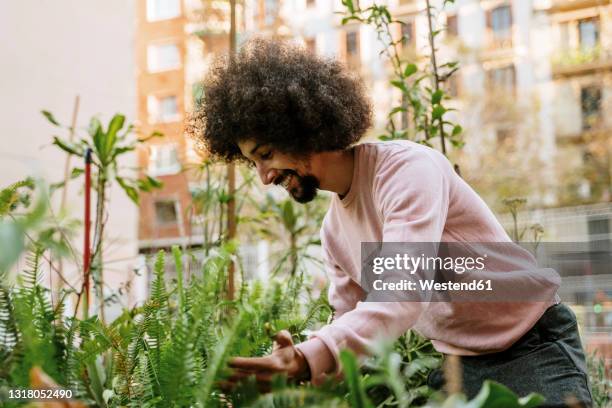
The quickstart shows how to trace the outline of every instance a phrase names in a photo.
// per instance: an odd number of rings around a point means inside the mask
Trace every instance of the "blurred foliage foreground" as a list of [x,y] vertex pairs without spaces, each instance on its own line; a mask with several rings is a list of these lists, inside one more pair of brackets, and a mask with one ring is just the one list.
[[202,266],[202,274],[183,282],[182,252],[173,247],[173,256],[178,274],[176,282],[170,285],[164,275],[166,257],[163,251],[157,254],[150,297],[141,307],[125,310],[121,316],[107,325],[94,316],[84,319],[65,316],[63,302],[51,306],[48,290],[39,284],[41,251],[39,246],[29,257],[28,265],[17,286],[0,288],[0,389],[5,406],[19,406],[27,402],[8,399],[8,390],[34,388],[31,378],[32,368],[40,368],[60,386],[72,391],[74,399],[85,405],[104,407],[126,406],[149,407],[200,406],[205,407],[232,406],[277,407],[328,406],[340,407],[409,406],[421,405],[459,407],[533,407],[542,400],[534,394],[520,400],[502,385],[486,383],[477,399],[467,403],[461,395],[453,395],[446,399],[424,385],[429,370],[440,365],[441,358],[428,342],[408,332],[392,346],[381,346],[360,370],[353,354],[344,350],[340,357],[344,373],[342,379],[331,379],[323,387],[289,383],[281,377],[277,378],[270,393],[260,395],[254,382],[248,380],[229,394],[218,389],[218,382],[227,376],[226,358],[233,355],[260,356],[271,352],[271,336],[280,329],[288,329],[297,341],[304,340],[307,330],[328,320],[332,311],[322,296],[306,304],[294,301],[300,289],[295,278],[285,283],[276,282],[267,287],[258,282],[242,286],[237,300],[225,300],[220,289],[231,258],[231,248],[224,248],[209,257]]
[[[343,373],[342,378],[330,378],[324,386],[315,387],[307,383],[297,384],[278,376],[270,393],[261,394],[252,379],[248,379],[231,392],[224,392],[218,384],[230,374],[225,361],[230,356],[261,356],[271,352],[273,335],[281,329],[287,329],[297,341],[303,341],[311,330],[329,321],[333,313],[324,296],[314,298],[306,294],[303,275],[290,275],[264,286],[261,282],[243,280],[235,300],[228,300],[223,289],[237,248],[230,243],[211,250],[201,265],[201,273],[186,274],[183,265],[189,257],[174,246],[170,257],[161,250],[156,256],[150,295],[143,305],[126,310],[114,321],[106,323],[94,315],[88,317],[68,309],[69,289],[60,290],[61,296],[51,298],[51,292],[43,283],[42,263],[46,253],[58,246],[53,229],[45,228],[45,199],[30,199],[19,189],[33,190],[37,186],[30,181],[13,185],[0,192],[0,247],[8,248],[9,244],[17,242],[10,258],[1,259],[2,284],[0,288],[0,399],[4,406],[58,406],[51,402],[36,402],[8,398],[17,390],[62,388],[72,392],[72,401],[59,406],[135,407],[304,407],[442,406],[449,407],[532,407],[541,402],[542,397],[531,395],[519,399],[503,386],[489,382],[485,383],[480,394],[469,403],[460,393],[448,396],[441,392],[435,392],[425,385],[429,371],[441,365],[441,357],[427,341],[409,332],[391,345],[380,345],[362,366],[351,352],[343,351],[340,357]],[[26,267],[13,285],[8,283],[7,274],[19,253],[25,251],[27,255]],[[177,273],[175,280],[167,280],[165,276],[167,258],[172,259]]]

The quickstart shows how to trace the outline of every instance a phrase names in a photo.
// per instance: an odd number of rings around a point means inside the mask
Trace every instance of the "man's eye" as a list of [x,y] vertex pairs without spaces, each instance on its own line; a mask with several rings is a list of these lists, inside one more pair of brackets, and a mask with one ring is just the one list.
[[272,156],[271,150],[267,152],[260,155],[260,156],[262,160],[266,160],[271,158]]

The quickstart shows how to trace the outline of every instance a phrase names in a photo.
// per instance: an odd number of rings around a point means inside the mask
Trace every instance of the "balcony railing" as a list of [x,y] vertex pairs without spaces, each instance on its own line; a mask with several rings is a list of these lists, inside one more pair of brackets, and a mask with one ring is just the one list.
[[580,9],[590,7],[603,6],[607,4],[610,4],[610,0],[553,0],[549,3],[550,5],[549,11],[554,12],[561,12]]
[[591,48],[581,48],[569,50],[560,53],[553,57],[552,64],[554,75],[570,75],[580,73],[587,71],[592,71],[612,66],[612,51],[599,46]]
[[491,29],[487,29],[485,32],[484,43],[485,50],[495,52],[495,51],[511,49],[513,45],[512,40],[512,30],[511,28],[504,32],[495,32]]

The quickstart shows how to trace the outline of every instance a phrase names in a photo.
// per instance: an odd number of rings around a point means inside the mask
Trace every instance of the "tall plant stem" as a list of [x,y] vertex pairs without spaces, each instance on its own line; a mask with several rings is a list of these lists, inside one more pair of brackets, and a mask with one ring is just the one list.
[[96,189],[97,197],[95,226],[93,244],[94,251],[92,255],[92,259],[95,266],[94,268],[96,296],[98,301],[99,309],[99,317],[102,322],[105,322],[104,309],[104,301],[103,284],[104,286],[102,253],[103,249],[103,238],[105,222],[104,220],[106,193],[106,170],[103,168],[99,168],[98,173]]
[[[440,88],[440,79],[437,65],[435,43],[435,34],[433,28],[430,0],[426,0],[428,28],[429,34],[429,40],[431,51],[431,59],[433,74],[434,84],[434,88],[437,92]],[[439,130],[441,141],[441,150],[444,155],[446,155],[445,137],[444,132],[443,125],[443,121],[439,119]]]
[[291,277],[294,277],[298,268],[297,237],[295,233],[291,233],[290,240],[291,262]]
[[[235,202],[236,184],[235,163],[230,163],[227,170],[228,182],[228,189],[229,199],[227,205],[227,241],[234,239],[236,232],[236,207]],[[236,52],[236,0],[230,0],[230,33],[229,44],[230,60],[233,60]],[[234,284],[235,264],[232,260],[229,265],[228,274],[228,297],[230,300],[234,298],[234,293],[235,289]]]
[[[70,178],[70,167],[72,155],[67,155],[64,166],[64,173],[62,191],[60,206],[60,212],[64,211],[67,198],[68,186],[68,182]],[[80,102],[80,97],[76,94],[73,110],[71,125],[69,133],[69,141],[72,142],[74,138],[75,131]],[[59,296],[60,291],[64,287],[62,279],[58,279],[54,285],[52,285],[52,298],[54,291]],[[60,256],[58,260],[57,272],[61,277],[63,273],[63,260]]]

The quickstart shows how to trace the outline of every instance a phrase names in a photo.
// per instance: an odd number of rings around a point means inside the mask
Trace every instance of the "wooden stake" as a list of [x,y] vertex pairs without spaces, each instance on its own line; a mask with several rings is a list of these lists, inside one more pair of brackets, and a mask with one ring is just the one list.
[[[229,202],[227,204],[227,232],[226,241],[229,241],[235,238],[236,234],[236,209],[234,196],[236,192],[236,183],[235,164],[230,162],[227,169]],[[230,34],[229,43],[230,59],[232,62],[236,52],[236,0],[230,0]],[[231,301],[234,298],[235,286],[234,280],[235,270],[234,262],[232,261],[229,266],[228,273],[228,297]]]
[[460,393],[462,392],[462,370],[460,357],[455,355],[447,355],[444,364],[444,375],[446,383],[446,392],[450,395]]

